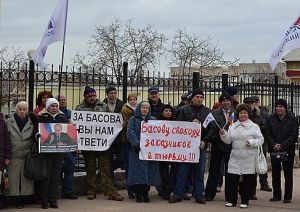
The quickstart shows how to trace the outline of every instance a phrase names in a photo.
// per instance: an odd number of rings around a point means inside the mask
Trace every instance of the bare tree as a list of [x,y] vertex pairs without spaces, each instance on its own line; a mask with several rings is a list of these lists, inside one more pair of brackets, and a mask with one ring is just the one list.
[[166,40],[163,34],[159,34],[151,25],[147,25],[146,27],[141,29],[132,27],[132,23],[130,19],[124,26],[119,18],[115,18],[109,26],[98,25],[96,28],[95,34],[93,34],[88,42],[89,46],[89,50],[85,56],[77,54],[73,59],[74,63],[82,66],[86,69],[92,67],[101,73],[112,73],[117,76],[117,80],[119,81],[122,73],[122,61],[128,61],[131,68],[132,68],[131,75],[135,76],[139,73],[148,68],[151,63],[153,67],[156,62],[157,58],[163,51],[163,45]]
[[233,62],[229,61],[225,61],[223,58],[223,52],[221,52],[218,46],[218,43],[214,44],[212,42],[212,38],[208,37],[205,39],[201,39],[201,37],[197,35],[193,34],[189,35],[185,29],[177,29],[174,34],[172,42],[172,46],[170,52],[172,57],[170,65],[174,64],[182,68],[184,74],[186,69],[191,70],[192,63],[196,63],[200,65],[200,69],[207,67],[212,67],[218,65],[231,65],[236,63],[239,59],[235,59]]
[[27,58],[26,60],[24,52],[19,49],[21,48],[17,48],[17,49],[13,47],[12,46],[10,50],[7,46],[0,48],[0,60],[2,64],[2,68],[4,68],[8,70],[15,70],[18,68],[24,68],[26,63],[27,63]]

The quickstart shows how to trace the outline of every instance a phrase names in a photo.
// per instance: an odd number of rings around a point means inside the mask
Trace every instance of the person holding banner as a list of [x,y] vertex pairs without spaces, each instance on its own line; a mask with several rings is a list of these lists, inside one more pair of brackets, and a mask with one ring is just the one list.
[[236,112],[239,119],[229,127],[228,131],[222,128],[219,131],[222,141],[227,144],[232,144],[232,148],[228,165],[227,179],[228,181],[226,189],[227,191],[227,203],[224,205],[227,207],[233,207],[237,204],[238,194],[239,193],[241,197],[241,201],[240,208],[247,208],[249,204],[249,200],[252,194],[253,188],[256,184],[256,176],[255,163],[258,152],[258,146],[263,144],[264,140],[263,136],[260,130],[259,126],[250,120],[251,110],[250,106],[246,104],[240,104],[237,108]]
[[[115,86],[110,85],[105,88],[106,95],[107,97],[102,101],[107,105],[109,112],[116,113],[121,113],[121,111],[124,105],[123,101],[117,98],[117,90]],[[111,165],[112,177],[113,175],[114,176],[114,172],[116,169],[121,168],[125,166],[124,161],[121,156],[121,137],[119,134],[110,147],[111,157]],[[114,184],[116,184],[115,179],[114,177],[113,177]]]
[[[48,207],[53,208],[58,208],[57,200],[59,196],[59,190],[60,176],[63,162],[64,154],[62,153],[41,153],[43,157],[46,162],[48,175],[46,179],[38,183],[41,201],[42,201],[41,206],[43,209],[47,209]],[[67,123],[68,121],[63,112],[59,111],[59,103],[57,99],[53,98],[48,98],[45,107],[39,114],[37,118],[37,123]]]
[[[175,162],[159,161],[159,168],[161,180],[161,182],[160,189],[161,187],[160,193],[162,198],[168,200],[170,199],[170,193],[174,191],[177,173],[178,163]],[[158,120],[166,120],[171,121],[176,119],[173,115],[174,110],[172,106],[168,104],[166,104],[162,109],[162,111],[160,115],[159,113]]]
[[225,171],[225,197],[227,200],[227,175],[228,163],[230,155],[231,149],[231,144],[225,144],[221,139],[219,133],[220,129],[228,130],[229,126],[231,125],[228,119],[230,115],[235,113],[231,106],[232,98],[228,93],[224,92],[219,97],[220,108],[213,110],[211,114],[213,118],[208,124],[207,127],[208,132],[207,135],[208,139],[211,144],[210,161],[209,172],[206,185],[205,192],[206,201],[211,201],[215,198],[217,190],[219,177],[220,177],[220,169],[222,166],[222,161],[224,161]]
[[131,146],[129,154],[129,163],[127,183],[128,185],[133,187],[135,194],[137,203],[150,202],[149,195],[150,186],[159,186],[160,182],[159,165],[157,161],[153,161],[141,160],[139,158],[140,147],[141,125],[142,121],[155,120],[157,119],[150,115],[151,111],[150,104],[145,101],[141,101],[137,106],[135,110],[134,116],[129,119],[127,131],[127,138]]
[[[105,196],[109,195],[108,196],[108,200],[123,201],[124,197],[119,194],[117,190],[113,184],[111,172],[111,161],[110,150],[103,151],[82,151],[82,154],[85,160],[86,175],[87,183],[87,194],[88,192],[87,200],[93,200],[96,198],[97,190],[97,185],[96,168],[97,160],[101,172],[100,177],[102,189]],[[84,100],[74,109],[81,111],[104,112],[108,112],[108,108],[106,104],[98,99],[96,93],[95,89],[89,86],[86,86],[84,92]]]
[[[199,163],[180,163],[179,166],[176,180],[176,184],[174,190],[174,195],[171,195],[170,198],[169,203],[173,203],[180,202],[184,197],[184,193],[187,180],[190,169],[193,169],[193,182],[194,186],[193,191],[193,195],[195,198],[195,202],[201,204],[206,204],[204,186],[204,178],[205,168],[206,154],[207,150],[206,145],[205,130],[202,125],[201,134],[201,140],[199,148],[200,154]],[[192,91],[190,98],[191,100],[191,104],[184,106],[180,109],[179,121],[183,121],[203,123],[205,119],[211,111],[210,109],[203,105],[204,95],[203,91],[199,88]]]

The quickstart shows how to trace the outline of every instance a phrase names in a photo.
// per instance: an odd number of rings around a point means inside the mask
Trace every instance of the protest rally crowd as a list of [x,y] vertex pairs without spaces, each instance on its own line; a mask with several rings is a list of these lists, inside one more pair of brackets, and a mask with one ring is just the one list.
[[[128,198],[138,203],[151,203],[149,195],[150,186],[154,186],[159,196],[170,203],[175,203],[194,198],[196,203],[204,204],[208,201],[212,201],[224,186],[224,206],[233,207],[239,203],[239,208],[247,208],[250,204],[250,200],[256,200],[257,180],[260,185],[260,190],[274,193],[269,201],[280,201],[290,203],[293,197],[293,168],[295,152],[295,144],[298,140],[298,122],[294,114],[289,111],[287,102],[283,99],[275,100],[275,113],[271,114],[260,104],[259,96],[248,96],[239,104],[239,90],[234,86],[227,87],[211,110],[203,104],[205,93],[199,88],[182,94],[180,105],[172,106],[161,101],[159,88],[151,86],[148,90],[148,100],[138,102],[138,94],[129,92],[126,105],[119,99],[116,87],[112,86],[106,87],[106,98],[102,101],[97,98],[96,90],[89,86],[85,86],[83,101],[73,110],[79,112],[119,113],[123,119],[120,132],[109,147],[100,151],[92,149],[76,150],[83,155],[85,163],[87,200],[96,200],[99,186],[108,200],[123,201],[124,197],[118,193],[113,171],[119,168],[125,170]],[[41,123],[55,123],[54,133],[48,136],[44,145],[74,145],[70,134],[61,134],[63,124],[72,124],[72,111],[68,109],[66,96],[62,95],[53,96],[48,90],[38,93],[36,109],[32,112],[28,112],[28,103],[24,101],[17,103],[15,113],[9,118],[0,117],[0,163],[1,179],[0,209],[4,209],[7,198],[12,198],[17,208],[21,209],[28,204],[39,204],[43,209],[58,208],[58,198],[77,199],[77,195],[73,190],[73,182],[76,160],[74,151],[60,152],[42,152],[38,154],[46,174],[37,181],[27,175],[25,164],[28,154],[34,147],[38,148],[42,136],[39,127]],[[264,156],[270,153],[272,173],[272,186],[268,182],[268,174],[257,172],[257,159],[262,146]],[[159,138],[147,138],[146,146],[143,143],[145,131],[160,129],[159,126],[163,126],[164,136]],[[147,153],[143,157],[143,149],[157,145],[164,149],[159,154]],[[166,137],[174,131],[179,142]],[[207,163],[209,159],[208,176],[205,184],[204,177]],[[172,146],[180,152],[164,153]],[[101,132],[112,133],[111,128],[103,128]],[[285,184],[281,185],[281,173],[283,169]],[[188,132],[194,132],[192,142],[188,138]],[[9,185],[3,186],[5,175],[8,179]],[[166,131],[169,125],[174,126],[173,131]],[[180,123],[188,123],[185,131]],[[107,144],[104,139],[97,143]],[[191,145],[197,147],[189,152]],[[184,148],[188,153],[181,152]],[[150,128],[152,122],[154,126]]]

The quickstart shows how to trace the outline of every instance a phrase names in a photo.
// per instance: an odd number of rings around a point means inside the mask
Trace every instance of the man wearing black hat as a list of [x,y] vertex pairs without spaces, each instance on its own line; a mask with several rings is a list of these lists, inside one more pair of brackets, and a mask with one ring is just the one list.
[[[298,140],[298,122],[293,113],[289,112],[287,108],[287,104],[286,100],[282,99],[278,99],[275,103],[275,113],[268,118],[266,122],[266,139],[268,143],[269,147],[269,151],[271,155],[272,177],[273,196],[270,201],[282,201],[281,178],[281,170],[283,169],[285,181],[284,190],[283,203],[290,203],[292,199],[293,187],[293,170],[295,151],[295,144]],[[277,157],[273,158],[272,154],[280,153],[287,153],[287,157],[283,160],[279,160]]]
[[[206,204],[204,193],[204,180],[205,166],[207,147],[206,149],[205,130],[202,126],[201,134],[200,153],[199,163],[180,163],[179,166],[177,175],[176,184],[174,190],[174,195],[171,195],[169,203],[173,203],[180,202],[184,197],[185,188],[190,168],[194,171],[193,174],[194,174],[193,179],[194,184],[193,195],[195,198],[195,202],[201,204]],[[191,100],[191,104],[182,107],[180,111],[179,120],[182,121],[194,122],[203,123],[205,119],[211,110],[203,105],[204,95],[203,91],[200,89],[195,89],[192,93],[190,98]]]
[[[266,158],[267,148],[267,143],[265,137],[265,127],[267,116],[267,114],[259,109],[260,108],[256,107],[256,103],[257,97],[253,96],[249,96],[251,97],[246,97],[244,98],[243,103],[248,104],[251,108],[251,110],[250,119],[259,126],[262,134],[263,134],[264,138],[263,148],[263,152]],[[268,182],[268,175],[267,173],[265,174],[260,174],[259,177],[260,186],[260,190],[271,192],[272,190],[269,185]],[[253,195],[249,198],[252,200],[257,200],[256,191],[256,185],[253,189]]]
[[[123,101],[117,98],[118,93],[116,87],[112,85],[108,85],[105,90],[106,94],[107,97],[102,101],[107,104],[109,112],[116,113],[121,113],[121,111],[124,105]],[[112,175],[114,175],[114,171],[117,169],[125,166],[124,161],[121,157],[122,153],[121,152],[121,135],[120,133],[114,141],[110,148],[111,156],[111,167]],[[114,178],[113,176],[113,181],[115,181]]]
[[[109,200],[122,201],[125,199],[117,191],[112,182],[111,167],[110,163],[111,165],[110,150],[104,151],[82,151],[82,155],[84,156],[85,162],[87,185],[88,200],[92,200],[96,198],[97,190],[97,185],[98,185],[97,181],[96,172],[97,168],[96,163],[98,160],[98,164],[101,171],[100,175],[102,188],[104,194],[107,195]],[[108,112],[108,108],[106,104],[98,99],[96,93],[95,89],[89,86],[86,86],[84,92],[84,100],[74,109],[81,111],[104,112]]]
[[226,176],[231,149],[231,145],[225,143],[221,140],[219,132],[221,128],[227,131],[232,122],[227,118],[234,115],[235,111],[232,108],[232,98],[228,93],[224,92],[219,98],[220,108],[213,110],[212,114],[216,121],[211,121],[207,127],[208,131],[207,135],[208,139],[211,143],[211,151],[210,162],[209,173],[205,190],[206,201],[212,201],[215,197],[217,191],[218,181],[220,174],[220,170],[223,160],[225,167],[225,197],[227,200],[227,181]]
[[163,106],[164,108],[164,102],[163,104],[160,98],[159,89],[158,87],[150,87],[148,90],[148,100],[150,104],[151,108],[151,116],[158,118],[158,116],[162,111]]

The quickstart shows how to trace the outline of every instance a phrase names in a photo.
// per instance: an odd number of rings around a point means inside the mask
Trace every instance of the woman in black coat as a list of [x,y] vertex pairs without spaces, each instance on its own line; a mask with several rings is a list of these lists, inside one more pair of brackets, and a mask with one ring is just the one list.
[[[61,170],[63,162],[64,154],[62,153],[40,153],[42,154],[47,166],[47,178],[44,180],[39,182],[38,190],[42,203],[41,208],[46,209],[49,207],[54,208],[58,208],[57,200],[59,196],[59,186]],[[59,111],[59,102],[54,98],[49,98],[46,103],[46,107],[38,114],[37,123],[67,123],[68,121],[63,112]]]

